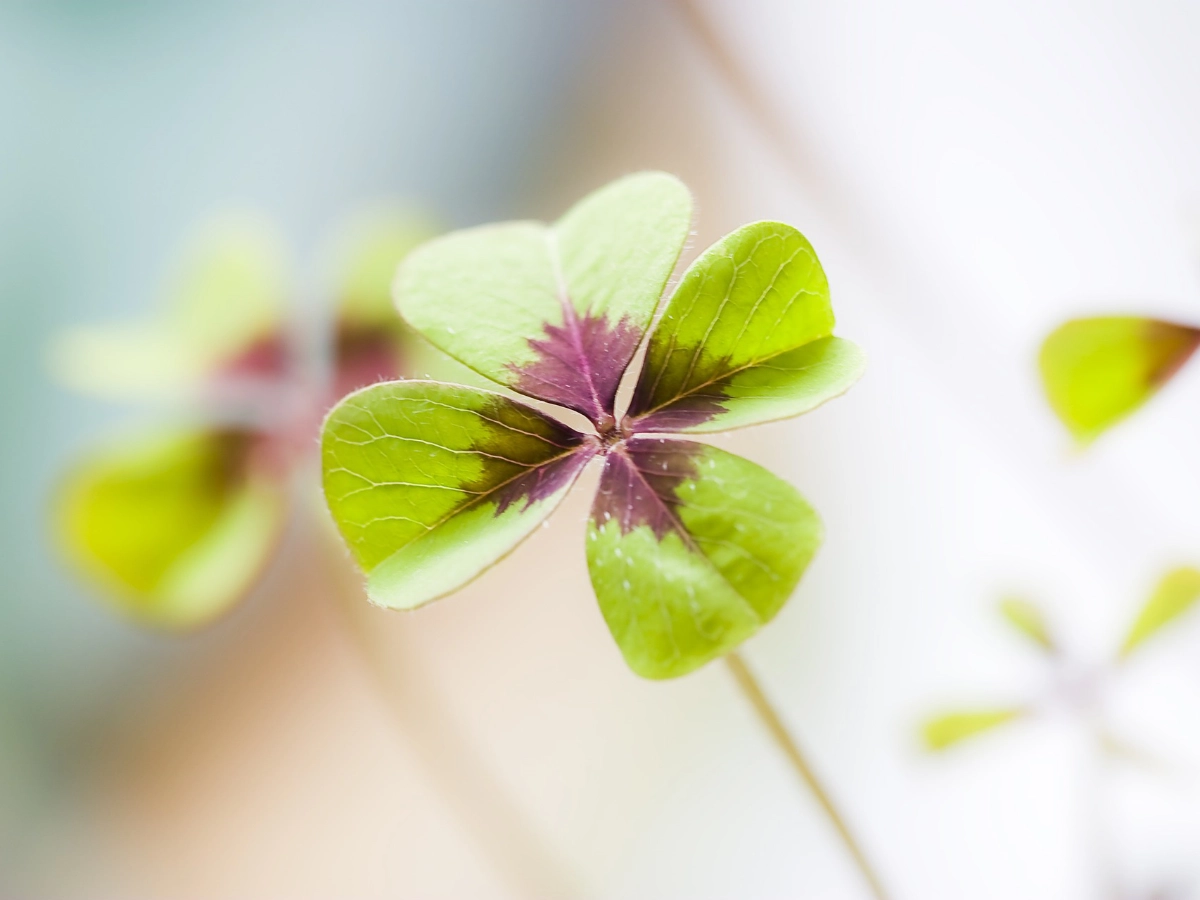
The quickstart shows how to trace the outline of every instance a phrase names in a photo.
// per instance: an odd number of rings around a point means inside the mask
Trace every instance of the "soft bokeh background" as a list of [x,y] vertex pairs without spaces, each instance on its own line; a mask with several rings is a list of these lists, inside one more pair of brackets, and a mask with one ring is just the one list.
[[320,247],[340,217],[385,200],[413,206],[452,226],[518,216],[553,217],[580,194],[625,171],[659,167],[682,175],[698,196],[696,249],[749,219],[784,218],[808,234],[826,263],[843,334],[867,347],[870,375],[845,398],[804,418],[721,440],[795,482],[824,514],[829,540],[788,609],[745,651],[841,799],[899,898],[1095,898],[1115,868],[1135,897],[1200,895],[1200,622],[1176,629],[1126,672],[1110,704],[1114,722],[1164,761],[1155,771],[1101,765],[1069,718],[1054,714],[939,760],[921,755],[913,734],[922,715],[947,704],[1031,697],[1043,679],[1039,661],[996,623],[994,599],[1016,589],[1042,600],[1079,658],[1098,661],[1111,651],[1155,579],[1169,565],[1200,562],[1200,376],[1187,372],[1144,412],[1078,458],[1040,399],[1033,362],[1040,337],[1068,315],[1121,309],[1196,321],[1200,302],[1200,12],[1187,4],[1019,2],[989,4],[696,0],[691,4],[542,0],[148,3],[137,0],[8,0],[0,4],[0,668],[0,896],[51,898],[587,897],[592,898],[862,897],[861,884],[718,664],[678,683],[643,683],[625,669],[591,599],[581,548],[586,489],[512,557],[458,595],[410,617],[364,611],[373,647],[354,642],[335,607],[355,586],[318,530],[293,527],[282,560],[236,614],[194,638],[149,637],[111,615],[61,564],[47,539],[46,506],[57,472],[94,438],[152,414],[74,396],[52,384],[43,361],[48,340],[68,325],[148,313],[181,243],[200,219],[228,208],[255,208],[278,221],[294,249],[297,302],[313,303]]

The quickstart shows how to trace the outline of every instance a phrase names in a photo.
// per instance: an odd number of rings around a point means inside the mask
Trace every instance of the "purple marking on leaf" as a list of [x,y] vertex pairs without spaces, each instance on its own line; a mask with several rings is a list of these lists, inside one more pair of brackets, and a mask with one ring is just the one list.
[[546,464],[536,467],[506,484],[492,495],[496,503],[495,516],[500,516],[512,505],[524,501],[520,511],[526,511],[535,503],[548,498],[571,484],[597,451],[592,444],[581,444],[571,453]]
[[632,419],[629,427],[636,433],[669,433],[682,431],[703,424],[726,410],[723,404],[728,398],[723,389],[723,382],[717,381],[703,393],[695,393],[687,395],[665,406],[642,417]]
[[508,366],[519,378],[513,386],[521,392],[580,412],[597,425],[611,427],[616,394],[620,381],[640,342],[642,330],[627,318],[611,325],[605,317],[588,315],[580,319],[571,303],[563,302],[564,321],[561,326],[545,324],[545,337],[527,340],[537,357],[532,363]]
[[682,527],[676,513],[679,502],[676,489],[685,481],[697,476],[697,456],[704,452],[705,445],[688,441],[677,441],[655,438],[632,438],[613,448],[608,455],[591,513],[594,524],[599,528],[615,518],[623,535],[642,525],[649,526],[660,541],[671,529],[677,531],[687,544],[691,544],[691,538]]
[[[702,424],[726,410],[722,403],[729,398],[724,390],[737,372],[685,392],[655,407],[653,395],[658,385],[658,379],[651,379],[649,365],[643,371],[635,388],[627,414],[630,419],[630,426],[634,432],[676,432]],[[713,364],[714,369],[730,368],[726,359]]]
[[1160,353],[1164,357],[1163,364],[1150,374],[1150,384],[1156,386],[1166,384],[1192,356],[1200,345],[1200,329],[1167,321],[1152,320],[1147,323],[1147,340],[1156,346],[1167,348]]

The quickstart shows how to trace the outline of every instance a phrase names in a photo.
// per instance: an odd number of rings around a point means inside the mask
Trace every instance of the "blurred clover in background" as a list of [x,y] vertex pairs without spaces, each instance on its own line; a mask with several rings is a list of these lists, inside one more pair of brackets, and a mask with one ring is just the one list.
[[[924,746],[930,752],[941,753],[1003,726],[1031,719],[1051,709],[1065,710],[1085,731],[1098,764],[1109,760],[1160,769],[1158,758],[1114,732],[1105,718],[1104,701],[1113,677],[1134,655],[1140,655],[1148,643],[1194,608],[1200,598],[1200,570],[1182,566],[1164,573],[1109,660],[1099,666],[1090,666],[1064,652],[1063,647],[1040,609],[1025,599],[1009,598],[1000,602],[999,611],[1005,620],[1052,664],[1042,698],[999,706],[951,710],[928,718],[920,729]],[[1161,900],[1177,896],[1176,886],[1157,885],[1150,890],[1130,888],[1117,869],[1108,823],[1097,819],[1098,798],[1105,788],[1101,780],[1102,766],[1093,767],[1093,781],[1085,796],[1086,807],[1083,824],[1094,845],[1092,855],[1103,895],[1118,900]]]
[[307,321],[288,289],[288,268],[280,242],[267,223],[245,216],[225,216],[202,227],[188,248],[162,311],[145,323],[76,329],[57,338],[50,350],[51,369],[67,386],[110,400],[151,402],[160,420],[151,427],[125,433],[84,453],[62,478],[54,504],[55,533],[63,552],[127,615],[142,624],[167,629],[197,628],[228,610],[254,586],[277,548],[291,502],[293,472],[315,459],[319,426],[326,411],[344,394],[375,382],[399,378],[411,361],[411,338],[390,304],[390,280],[401,257],[435,232],[418,219],[387,212],[363,217],[344,230],[335,244],[335,305],[325,322]]
[[1039,361],[1044,390],[1053,410],[1079,444],[1087,445],[1108,429],[1140,408],[1186,364],[1200,344],[1200,328],[1170,321],[1134,316],[1106,316],[1072,319],[1054,330],[1041,345]]
[[[1200,599],[1200,569],[1181,567],[1167,572],[1160,580],[1109,662],[1099,669],[1090,668],[1067,656],[1041,610],[1026,599],[1010,598],[1002,601],[998,608],[1005,621],[1053,663],[1046,691],[1046,701],[1062,703],[1083,720],[1094,724],[1103,750],[1128,757],[1129,745],[1115,737],[1100,719],[1104,687],[1121,666],[1167,627],[1179,621]],[[1029,718],[1037,714],[1039,707],[1035,701],[996,707],[948,711],[929,718],[922,727],[923,744],[932,752],[944,751],[967,739],[993,730],[999,726]]]

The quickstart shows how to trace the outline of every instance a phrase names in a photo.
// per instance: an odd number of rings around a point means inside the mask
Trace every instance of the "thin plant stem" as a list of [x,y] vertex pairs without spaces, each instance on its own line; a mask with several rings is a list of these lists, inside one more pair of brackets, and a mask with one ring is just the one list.
[[725,658],[738,686],[794,770],[813,795],[877,900],[887,900],[888,895],[882,883],[828,792],[803,754],[797,742],[766,695],[757,679],[737,652],[731,652]]
[[1108,760],[1105,746],[1103,725],[1093,711],[1085,718],[1088,757],[1084,773],[1084,782],[1081,787],[1083,820],[1087,833],[1090,854],[1094,868],[1098,893],[1102,900],[1119,900],[1124,894],[1117,865],[1118,857],[1110,825],[1107,791]]
[[339,578],[337,604],[347,631],[389,709],[399,732],[414,750],[428,778],[477,849],[486,858],[513,896],[539,900],[550,897],[571,900],[584,896],[575,879],[526,814],[498,782],[470,740],[448,713],[445,701],[421,671],[414,647],[380,642],[375,612],[358,587],[345,576]]

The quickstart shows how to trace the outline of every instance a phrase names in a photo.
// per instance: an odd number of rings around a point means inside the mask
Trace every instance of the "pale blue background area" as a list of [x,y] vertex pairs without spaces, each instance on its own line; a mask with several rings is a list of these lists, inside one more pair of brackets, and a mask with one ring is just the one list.
[[[282,224],[295,252],[312,255],[334,221],[362,203],[388,197],[408,201],[453,226],[508,215],[522,185],[543,161],[545,131],[563,109],[589,51],[604,36],[615,5],[558,0],[306,3],[232,0],[184,5],[134,2],[31,2],[0,5],[0,423],[0,809],[39,808],[38,793],[70,769],[55,749],[78,744],[62,738],[103,717],[180,648],[177,643],[138,633],[100,608],[61,565],[46,540],[45,503],[57,471],[91,437],[137,414],[73,395],[49,383],[43,362],[46,341],[65,325],[145,314],[182,239],[198,219],[231,205],[262,210]],[[0,812],[0,870],[8,846]]]

